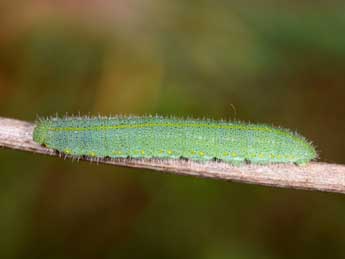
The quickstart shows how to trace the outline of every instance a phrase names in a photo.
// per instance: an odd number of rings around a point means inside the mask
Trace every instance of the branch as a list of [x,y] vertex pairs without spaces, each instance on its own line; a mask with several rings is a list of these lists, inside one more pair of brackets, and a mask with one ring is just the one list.
[[[244,165],[239,167],[235,167],[225,163],[215,162],[200,163],[196,162],[180,160],[136,159],[99,159],[97,163],[112,164],[110,165],[147,169],[181,175],[187,175],[199,177],[226,180],[277,187],[311,190],[316,190],[330,192],[345,193],[345,166],[342,165],[312,162],[305,166],[298,166],[289,164],[255,165]],[[0,117],[0,147],[31,152],[41,154],[53,156],[60,156],[55,150],[43,147],[35,143],[32,139],[34,124],[22,121]],[[91,158],[85,157],[80,160],[95,161]]]

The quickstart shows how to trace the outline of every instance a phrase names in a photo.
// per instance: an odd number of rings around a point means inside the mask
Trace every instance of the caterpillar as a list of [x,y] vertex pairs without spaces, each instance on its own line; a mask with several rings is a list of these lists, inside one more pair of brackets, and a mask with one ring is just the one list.
[[236,122],[218,121],[207,119],[184,119],[154,116],[117,116],[113,117],[71,117],[43,119],[37,122],[33,135],[33,141],[62,153],[75,157],[87,156],[98,158],[131,158],[186,159],[200,162],[214,160],[223,161],[237,166],[245,163],[258,164],[283,163],[305,164],[317,157],[317,152],[310,142],[298,134],[286,129],[273,127],[267,125]]

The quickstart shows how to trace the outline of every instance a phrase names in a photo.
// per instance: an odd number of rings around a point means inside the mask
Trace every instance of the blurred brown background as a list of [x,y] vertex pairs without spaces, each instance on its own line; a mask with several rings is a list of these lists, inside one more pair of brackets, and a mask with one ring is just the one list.
[[[59,0],[4,1],[0,1],[0,116],[33,121],[39,116],[74,114],[154,114],[233,119],[277,125],[296,130],[315,143],[322,161],[344,163],[345,131],[345,5],[343,1],[251,1],[113,0]],[[0,149],[0,258],[200,258],[204,259],[249,258],[345,258],[345,195],[279,189],[183,177],[86,163],[79,163],[14,151]]]

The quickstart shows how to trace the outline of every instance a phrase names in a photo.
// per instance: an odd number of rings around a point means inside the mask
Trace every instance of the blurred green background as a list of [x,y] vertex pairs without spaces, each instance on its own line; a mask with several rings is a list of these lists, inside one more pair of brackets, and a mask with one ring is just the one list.
[[[322,161],[345,163],[345,121],[345,5],[343,1],[251,1],[113,0],[92,1],[88,0],[32,0],[28,1],[4,0],[0,2],[0,116],[32,121],[41,116],[72,114],[154,114],[232,119],[277,125],[296,130],[315,143]],[[343,195],[281,189],[169,175],[72,161],[0,149],[0,258],[199,258],[203,259],[292,258],[345,258],[345,200]]]

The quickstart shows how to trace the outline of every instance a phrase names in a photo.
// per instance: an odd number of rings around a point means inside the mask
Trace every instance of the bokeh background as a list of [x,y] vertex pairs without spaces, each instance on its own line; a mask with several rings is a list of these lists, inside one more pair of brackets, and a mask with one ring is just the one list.
[[[345,121],[345,5],[343,1],[291,1],[203,0],[197,1],[169,0],[59,0],[31,0],[27,1],[3,0],[0,4],[0,116],[32,121],[41,116],[72,114],[154,114],[232,119],[277,125],[296,130],[314,142],[320,154],[320,161],[345,163]],[[344,195],[280,189],[178,176],[71,161],[8,150],[0,150],[0,258],[199,258],[203,259],[292,258],[345,258],[345,200]]]

